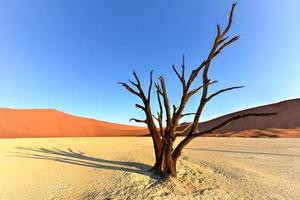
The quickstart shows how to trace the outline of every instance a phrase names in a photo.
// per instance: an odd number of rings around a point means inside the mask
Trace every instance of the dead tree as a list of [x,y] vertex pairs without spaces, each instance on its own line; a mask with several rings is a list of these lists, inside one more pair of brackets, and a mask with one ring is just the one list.
[[[231,87],[220,90],[212,94],[208,94],[208,90],[211,85],[218,82],[209,79],[208,74],[213,59],[218,55],[227,47],[238,40],[240,36],[229,37],[228,33],[231,27],[234,11],[236,4],[233,4],[230,13],[229,19],[227,25],[223,31],[218,24],[216,28],[216,35],[210,51],[207,57],[197,68],[193,69],[190,75],[186,78],[185,71],[185,67],[184,56],[180,71],[174,66],[172,67],[182,86],[182,94],[179,106],[172,105],[172,112],[168,96],[164,78],[161,75],[158,79],[158,83],[155,83],[157,102],[158,100],[159,110],[155,116],[152,112],[150,102],[153,83],[153,71],[150,72],[150,81],[146,95],[140,81],[140,79],[134,71],[133,74],[135,81],[128,80],[132,85],[126,83],[120,82],[127,90],[141,99],[142,104],[136,104],[136,107],[140,109],[145,113],[146,119],[142,120],[134,118],[130,119],[136,122],[146,123],[153,141],[155,156],[156,160],[152,170],[164,176],[169,176],[176,177],[176,163],[181,154],[184,147],[195,138],[215,132],[234,121],[243,118],[253,116],[266,116],[274,113],[251,113],[235,116],[208,130],[202,131],[199,125],[199,119],[206,104],[216,96],[225,92],[241,88],[244,86]],[[184,109],[192,96],[200,91],[202,92],[198,107],[195,113],[184,113]],[[187,115],[194,115],[193,121],[183,130],[179,132],[178,129],[180,120]],[[196,79],[202,72],[202,84],[195,88],[190,88]],[[184,137],[174,149],[173,143],[179,135],[182,135],[182,133],[186,133]],[[156,125],[155,120],[157,120],[159,128]],[[164,125],[163,121],[165,117],[166,122]]]

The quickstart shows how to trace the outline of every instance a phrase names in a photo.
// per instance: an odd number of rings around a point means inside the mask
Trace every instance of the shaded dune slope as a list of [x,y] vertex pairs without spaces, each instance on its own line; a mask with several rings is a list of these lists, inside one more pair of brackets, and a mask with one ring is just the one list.
[[[217,132],[215,134],[211,134],[211,136],[227,136],[250,137],[300,137],[300,99],[294,99],[285,101],[268,105],[261,106],[225,115],[199,124],[202,130],[207,130],[228,119],[235,116],[240,114],[251,113],[276,113],[278,114],[270,116],[262,117],[251,117],[238,120],[233,122],[227,126],[221,129]],[[188,123],[183,123],[180,129],[186,127]]]

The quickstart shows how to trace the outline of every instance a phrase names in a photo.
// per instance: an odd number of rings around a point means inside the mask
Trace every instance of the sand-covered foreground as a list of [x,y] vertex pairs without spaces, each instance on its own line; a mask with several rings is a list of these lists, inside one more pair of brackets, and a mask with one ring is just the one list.
[[300,139],[216,138],[198,138],[188,146],[178,164],[179,178],[165,183],[147,171],[153,161],[151,138],[50,138],[36,139],[0,139],[0,199],[24,200],[45,199],[187,199],[300,199]]

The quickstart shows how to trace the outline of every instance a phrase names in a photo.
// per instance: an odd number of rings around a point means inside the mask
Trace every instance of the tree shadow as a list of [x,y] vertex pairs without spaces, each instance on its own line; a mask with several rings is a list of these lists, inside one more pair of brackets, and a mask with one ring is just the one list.
[[56,148],[42,148],[36,147],[38,148],[24,147],[15,147],[18,151],[13,152],[8,156],[27,158],[35,159],[48,160],[59,162],[76,165],[94,168],[100,169],[115,170],[119,171],[135,173],[151,177],[151,178],[158,179],[158,177],[150,171],[151,167],[150,165],[145,164],[137,162],[131,162],[110,160],[89,156],[84,153],[85,152],[79,151],[75,151],[69,148],[67,150],[63,150]]
[[277,153],[260,152],[244,151],[227,150],[217,149],[213,149],[197,148],[187,148],[185,149],[192,150],[202,151],[215,152],[232,153],[247,154],[251,154],[266,155],[277,156],[294,157],[300,157],[300,155],[285,154]]

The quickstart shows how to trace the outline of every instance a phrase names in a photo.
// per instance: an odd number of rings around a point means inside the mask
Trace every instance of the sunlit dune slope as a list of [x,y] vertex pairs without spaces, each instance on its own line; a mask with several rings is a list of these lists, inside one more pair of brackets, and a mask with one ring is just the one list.
[[[257,107],[233,113],[223,116],[217,118],[200,124],[200,128],[203,130],[207,130],[212,127],[213,127],[230,118],[240,114],[251,113],[277,113],[276,115],[261,117],[251,117],[238,120],[233,122],[220,130],[215,134],[210,136],[228,136],[251,137],[300,137],[300,99],[293,99],[291,100],[283,101],[281,102]],[[181,128],[185,127],[189,123],[184,123]]]
[[145,129],[140,127],[124,125],[95,120],[71,115],[52,109],[0,109],[0,137],[3,138],[30,137],[68,137],[105,136],[135,136],[147,133]]

